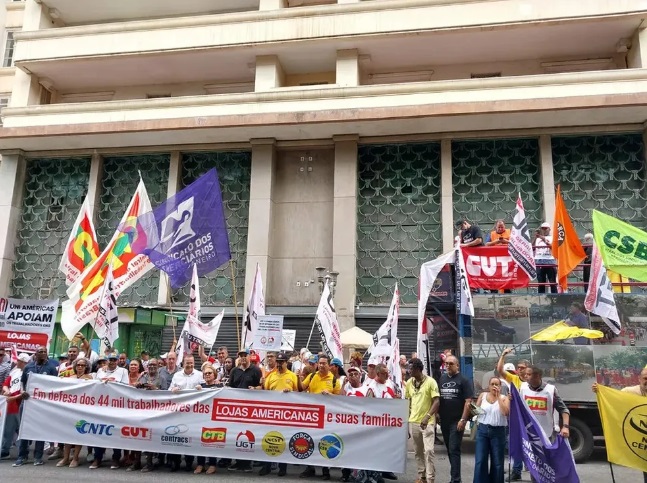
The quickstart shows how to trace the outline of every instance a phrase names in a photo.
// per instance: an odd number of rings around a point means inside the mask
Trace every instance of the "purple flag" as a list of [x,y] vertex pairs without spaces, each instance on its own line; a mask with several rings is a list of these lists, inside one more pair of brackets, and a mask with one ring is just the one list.
[[197,266],[198,275],[204,275],[218,268],[231,259],[227,228],[223,208],[221,192],[216,169],[212,169],[191,184],[153,210],[138,217],[137,231],[139,235],[133,245],[133,252],[147,255],[155,266],[167,273],[172,287],[178,288],[191,279],[193,264]]
[[576,470],[575,465],[570,447],[565,439],[557,434],[554,444],[550,442],[536,419],[514,386],[510,385],[512,398],[510,410],[509,427],[510,443],[509,448],[510,456],[514,459],[522,458],[535,481],[539,483],[580,483]]

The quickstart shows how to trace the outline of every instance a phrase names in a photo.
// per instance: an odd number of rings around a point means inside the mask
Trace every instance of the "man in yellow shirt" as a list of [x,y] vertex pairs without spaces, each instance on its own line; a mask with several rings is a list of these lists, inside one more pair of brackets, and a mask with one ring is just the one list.
[[410,363],[411,371],[411,377],[407,382],[405,388],[405,398],[410,401],[409,416],[409,429],[414,445],[418,476],[416,483],[434,483],[435,479],[434,449],[435,433],[435,416],[438,411],[440,403],[438,385],[433,378],[423,373],[424,365],[420,359],[412,359]]
[[303,391],[314,394],[332,394],[339,395],[341,391],[341,383],[336,378],[330,370],[329,358],[325,355],[320,355],[318,361],[318,371],[307,376],[302,383]]
[[[318,359],[318,371],[309,375],[303,380],[302,385],[303,391],[314,394],[330,395],[329,394],[339,395],[341,391],[341,385],[339,380],[337,380],[330,370],[329,359],[328,355],[320,355]],[[315,467],[307,467],[299,476],[301,478],[306,478],[315,476]],[[322,467],[322,479],[326,481],[330,480],[330,473],[328,467]]]
[[[286,393],[294,391],[298,391],[298,380],[296,374],[287,369],[287,356],[284,352],[277,355],[275,354],[276,365],[272,371],[268,373],[265,379],[264,386],[264,390],[278,391]],[[272,462],[264,462],[258,475],[263,476],[271,473]],[[278,463],[278,476],[282,477],[286,475],[287,463]]]

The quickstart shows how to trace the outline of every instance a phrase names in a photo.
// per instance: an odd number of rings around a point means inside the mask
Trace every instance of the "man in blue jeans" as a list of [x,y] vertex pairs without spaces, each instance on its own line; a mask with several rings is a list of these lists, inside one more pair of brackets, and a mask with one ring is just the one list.
[[[36,351],[35,359],[27,364],[24,369],[21,378],[22,389],[24,393],[23,399],[27,399],[29,396],[26,392],[28,378],[31,373],[48,375],[54,377],[58,377],[57,362],[48,358],[46,346],[39,346]],[[22,438],[20,442],[18,458],[12,467],[19,467],[24,465],[28,458],[30,441]],[[39,466],[43,464],[44,441],[34,441],[34,466]],[[23,403],[20,408],[21,420],[24,407]]]
[[441,377],[439,382],[440,402],[439,414],[440,418],[440,424],[444,442],[448,452],[450,467],[451,483],[461,483],[461,445],[466,423],[469,417],[471,403],[473,396],[473,387],[471,382],[459,372],[459,362],[455,356],[451,355],[445,359],[446,371]]

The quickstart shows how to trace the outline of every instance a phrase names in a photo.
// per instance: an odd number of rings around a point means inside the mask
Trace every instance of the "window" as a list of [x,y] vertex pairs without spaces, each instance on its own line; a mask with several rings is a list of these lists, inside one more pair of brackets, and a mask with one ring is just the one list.
[[9,101],[9,97],[0,97],[0,126],[2,126],[2,118],[1,116],[2,112],[1,112],[3,108],[8,106]]
[[3,67],[9,67],[13,66],[13,58],[15,42],[14,37],[14,31],[8,31],[7,34],[4,54],[3,63]]

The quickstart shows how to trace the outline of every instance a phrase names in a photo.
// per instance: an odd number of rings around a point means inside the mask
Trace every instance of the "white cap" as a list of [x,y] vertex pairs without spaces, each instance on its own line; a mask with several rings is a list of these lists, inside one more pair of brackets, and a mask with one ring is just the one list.
[[376,365],[379,363],[379,359],[376,357],[370,357],[367,363],[367,367],[369,365]]
[[23,362],[27,363],[29,362],[31,358],[28,354],[24,353],[22,353],[18,355],[18,360]]
[[514,364],[512,363],[506,363],[504,366],[504,370],[510,372],[516,372],[516,369]]
[[541,228],[551,228],[551,226],[548,222],[544,222],[543,224],[542,222]]

